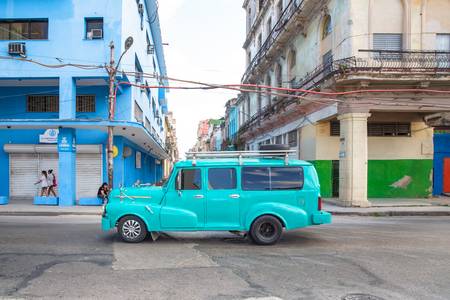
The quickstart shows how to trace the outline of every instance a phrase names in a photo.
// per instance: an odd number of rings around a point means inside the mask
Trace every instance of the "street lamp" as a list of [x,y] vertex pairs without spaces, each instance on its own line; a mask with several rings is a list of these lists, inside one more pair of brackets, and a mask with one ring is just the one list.
[[113,132],[114,126],[111,125],[112,120],[113,122],[115,111],[115,99],[116,101],[115,88],[114,83],[118,68],[123,57],[133,44],[133,38],[130,36],[125,40],[124,49],[116,65],[114,59],[114,43],[112,40],[109,46],[110,48],[110,63],[107,70],[109,77],[109,110],[108,119],[110,123],[108,127],[108,135],[107,158],[108,182],[110,187],[113,187],[113,161],[114,155],[113,146]]

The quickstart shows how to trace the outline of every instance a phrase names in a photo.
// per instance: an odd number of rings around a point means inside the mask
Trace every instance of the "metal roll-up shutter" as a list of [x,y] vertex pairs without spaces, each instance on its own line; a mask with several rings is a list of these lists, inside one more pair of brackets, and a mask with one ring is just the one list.
[[29,198],[38,195],[40,187],[40,185],[35,185],[34,183],[39,180],[40,176],[38,166],[38,158],[37,154],[29,153],[11,153],[9,157],[10,161],[10,196],[13,198]]
[[102,157],[101,153],[81,153],[77,155],[77,161],[76,165],[77,171],[77,177],[76,175],[77,185],[76,187],[77,191],[77,198],[86,197],[96,197],[98,189],[102,183]]

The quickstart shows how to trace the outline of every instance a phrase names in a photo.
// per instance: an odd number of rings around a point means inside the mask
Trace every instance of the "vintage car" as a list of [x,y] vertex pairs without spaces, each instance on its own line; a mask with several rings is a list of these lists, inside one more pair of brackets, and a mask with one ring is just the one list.
[[124,242],[141,242],[150,233],[156,234],[160,232],[179,231],[222,231],[241,232],[258,245],[270,245],[276,243],[281,237],[283,230],[290,230],[315,225],[331,223],[331,215],[321,210],[320,186],[315,168],[310,163],[300,160],[290,159],[290,151],[284,150],[260,151],[193,153],[187,153],[187,160],[176,163],[170,176],[163,186],[154,186],[114,189],[111,193],[103,212],[102,225],[103,230],[117,229]]

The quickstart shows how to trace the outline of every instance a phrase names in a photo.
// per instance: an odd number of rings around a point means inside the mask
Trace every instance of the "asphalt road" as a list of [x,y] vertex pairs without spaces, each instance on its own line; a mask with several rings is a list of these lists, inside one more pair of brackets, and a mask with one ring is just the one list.
[[204,233],[172,234],[155,242],[149,240],[137,245],[121,243],[114,233],[103,233],[99,228],[99,218],[94,216],[26,217],[0,216],[0,298],[99,298],[118,299],[122,298],[171,299],[341,299],[348,295],[358,294],[375,296],[371,298],[347,297],[350,299],[450,299],[450,217],[395,217],[381,218],[359,217],[336,217],[332,225],[308,228],[287,233],[276,246],[264,247],[252,245],[227,233]]

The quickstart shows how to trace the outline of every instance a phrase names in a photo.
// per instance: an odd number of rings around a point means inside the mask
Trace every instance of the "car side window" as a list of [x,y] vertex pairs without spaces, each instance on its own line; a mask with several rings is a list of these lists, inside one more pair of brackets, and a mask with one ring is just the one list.
[[201,170],[199,169],[182,169],[178,174],[177,178],[176,187],[177,190],[199,190],[202,188],[201,177]]
[[271,167],[270,170],[271,186],[271,190],[299,190],[303,188],[304,179],[303,168],[299,167]]
[[210,190],[223,190],[236,189],[236,168],[210,168],[208,171],[208,185]]
[[252,191],[252,190],[257,191],[265,191],[270,190],[270,186],[269,169],[268,167],[242,167],[242,189]]

